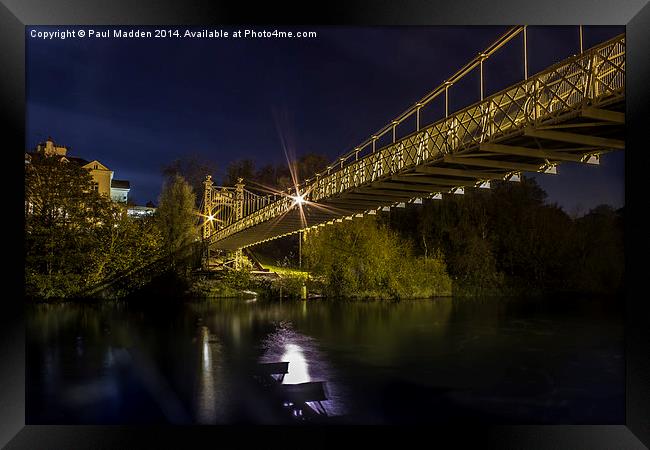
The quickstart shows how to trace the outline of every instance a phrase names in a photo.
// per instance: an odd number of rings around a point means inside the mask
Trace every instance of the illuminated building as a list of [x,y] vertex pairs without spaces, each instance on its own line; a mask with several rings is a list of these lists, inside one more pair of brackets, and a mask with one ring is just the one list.
[[141,218],[151,216],[155,213],[156,209],[157,209],[152,202],[148,202],[145,206],[129,206],[127,210],[128,217]]
[[82,158],[69,156],[67,153],[67,147],[56,145],[50,136],[45,142],[38,144],[33,152],[26,152],[25,157],[25,163],[28,164],[35,155],[54,156],[60,156],[60,160],[64,162],[71,162],[79,165],[89,171],[92,177],[94,185],[94,189],[100,193],[109,196],[114,202],[121,203],[127,203],[130,189],[130,184],[128,180],[120,180],[112,178],[115,172],[97,160],[93,160],[89,161]]

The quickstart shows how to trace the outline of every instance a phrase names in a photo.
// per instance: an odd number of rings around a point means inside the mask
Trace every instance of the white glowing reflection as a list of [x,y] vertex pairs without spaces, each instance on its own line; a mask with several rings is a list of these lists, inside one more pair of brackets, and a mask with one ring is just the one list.
[[206,424],[214,424],[218,419],[218,406],[220,394],[219,378],[220,378],[219,356],[221,345],[216,339],[216,337],[211,336],[208,328],[204,326],[200,328],[199,336],[201,347],[201,368],[198,385],[197,397],[197,419],[199,423]]
[[203,369],[207,371],[211,369],[211,358],[209,344],[207,339],[203,339]]
[[295,384],[308,382],[311,380],[307,361],[304,356],[302,348],[298,345],[294,344],[285,344],[285,351],[280,360],[289,362],[288,372],[283,379],[283,384]]
[[317,404],[309,401],[307,405],[316,411],[320,410],[325,412],[328,416],[338,416],[346,414],[346,390],[337,379],[336,373],[330,365],[326,354],[320,351],[316,340],[295,330],[290,322],[281,321],[277,325],[276,330],[266,337],[263,344],[265,351],[260,362],[265,363],[288,362],[288,372],[282,380],[282,384],[297,384],[309,382],[324,382],[327,399]]

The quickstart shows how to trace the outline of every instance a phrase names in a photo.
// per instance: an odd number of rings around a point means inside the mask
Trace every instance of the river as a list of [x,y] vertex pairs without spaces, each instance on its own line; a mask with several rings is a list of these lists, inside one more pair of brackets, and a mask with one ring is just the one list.
[[[144,423],[209,424],[298,424],[310,422],[365,424],[477,422],[507,424],[624,424],[624,355],[622,299],[564,298],[523,299],[505,298],[471,299],[443,298],[394,302],[326,300],[284,301],[230,299],[189,301],[175,304],[106,302],[102,303],[58,303],[27,305],[26,424],[140,424]],[[289,362],[289,370],[277,386],[320,381],[327,397],[318,407],[323,413],[310,420],[278,402],[268,389],[253,377],[258,363]]]

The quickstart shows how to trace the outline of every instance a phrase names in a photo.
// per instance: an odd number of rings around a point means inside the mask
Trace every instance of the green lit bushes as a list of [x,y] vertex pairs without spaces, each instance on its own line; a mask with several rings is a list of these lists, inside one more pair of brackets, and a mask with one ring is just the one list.
[[414,256],[411,244],[395,232],[380,224],[372,217],[367,217],[358,220],[348,221],[307,234],[304,247],[304,255],[310,271],[318,278],[322,280],[322,290],[324,295],[345,297],[404,298],[442,296],[451,294],[451,281],[446,272],[445,264],[440,257],[428,258]]

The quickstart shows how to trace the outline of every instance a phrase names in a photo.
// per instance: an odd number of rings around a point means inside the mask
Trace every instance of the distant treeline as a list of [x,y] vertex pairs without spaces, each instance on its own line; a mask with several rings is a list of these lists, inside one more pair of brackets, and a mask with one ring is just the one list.
[[[225,170],[225,177],[221,180],[214,180],[216,184],[227,186],[234,186],[241,177],[247,189],[260,194],[269,194],[270,190],[281,191],[293,186],[295,182],[300,182],[312,176],[326,167],[329,161],[324,156],[313,153],[307,153],[292,163],[291,168],[285,163],[273,165],[269,163],[258,168],[252,159],[244,159],[232,161]],[[191,155],[184,158],[175,160],[161,169],[163,175],[169,178],[177,175],[181,176],[189,183],[196,195],[197,203],[203,198],[203,185],[206,175],[215,175],[218,171],[218,167],[213,163],[197,155]]]
[[441,201],[429,200],[421,207],[394,209],[384,218],[390,226],[415,244],[418,252],[424,255],[441,252],[444,256],[448,271],[456,286],[455,293],[493,290],[533,293],[554,292],[578,292],[611,294],[622,290],[624,277],[623,209],[616,210],[606,205],[600,205],[581,217],[571,218],[559,205],[546,203],[547,194],[533,178],[523,177],[521,182],[492,182],[492,189],[466,189],[466,195],[445,195]]
[[249,190],[269,193],[266,188],[281,190],[294,186],[294,183],[299,183],[312,176],[326,167],[329,161],[324,156],[314,153],[307,153],[299,158],[289,166],[285,163],[275,165],[269,164],[256,168],[253,160],[247,159],[235,161],[230,163],[226,171],[226,176],[223,184],[233,186],[239,178],[243,179]]

